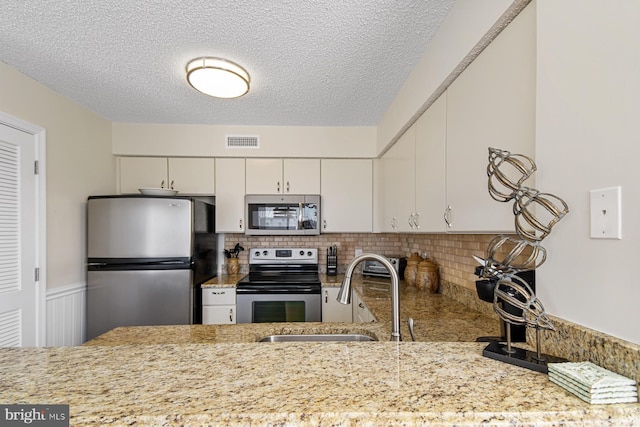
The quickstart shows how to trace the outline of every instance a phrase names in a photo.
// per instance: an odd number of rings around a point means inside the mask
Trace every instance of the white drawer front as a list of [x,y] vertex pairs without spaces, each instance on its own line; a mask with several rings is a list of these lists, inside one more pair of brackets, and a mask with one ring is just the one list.
[[209,305],[236,305],[236,292],[234,288],[206,288],[202,290],[202,303],[204,306]]
[[229,305],[227,306],[204,306],[202,310],[203,324],[235,324],[236,322],[235,305]]

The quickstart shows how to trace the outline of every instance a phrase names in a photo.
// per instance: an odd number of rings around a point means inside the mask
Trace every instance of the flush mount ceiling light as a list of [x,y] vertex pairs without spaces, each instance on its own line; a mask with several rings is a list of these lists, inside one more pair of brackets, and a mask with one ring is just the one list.
[[249,90],[250,77],[247,71],[239,65],[225,59],[209,57],[203,57],[192,60],[186,66],[187,80],[192,87],[201,92],[208,95],[220,98],[235,98],[246,94]]

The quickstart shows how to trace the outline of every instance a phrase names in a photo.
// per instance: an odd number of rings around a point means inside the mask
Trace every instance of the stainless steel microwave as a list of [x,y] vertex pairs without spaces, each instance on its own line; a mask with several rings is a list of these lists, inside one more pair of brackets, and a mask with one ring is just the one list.
[[250,235],[320,235],[320,195],[245,195],[245,234]]

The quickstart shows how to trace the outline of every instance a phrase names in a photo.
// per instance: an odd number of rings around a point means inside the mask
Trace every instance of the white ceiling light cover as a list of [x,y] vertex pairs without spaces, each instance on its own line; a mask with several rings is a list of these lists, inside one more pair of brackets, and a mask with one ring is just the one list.
[[204,57],[195,59],[189,62],[186,68],[188,83],[197,90],[208,95],[220,98],[234,98],[239,97],[245,94],[249,91],[250,77],[247,71],[237,64],[227,60],[219,58]]

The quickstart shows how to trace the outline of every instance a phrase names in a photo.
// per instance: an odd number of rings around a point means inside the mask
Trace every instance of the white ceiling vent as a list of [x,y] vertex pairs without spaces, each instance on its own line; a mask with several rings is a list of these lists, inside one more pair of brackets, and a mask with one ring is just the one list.
[[259,135],[226,135],[226,143],[225,148],[253,148],[251,149],[259,148]]

